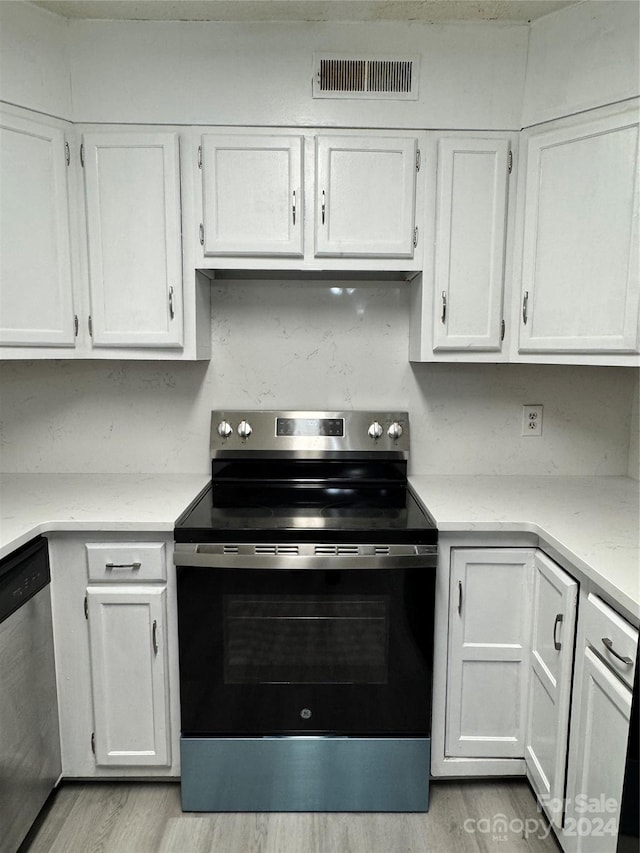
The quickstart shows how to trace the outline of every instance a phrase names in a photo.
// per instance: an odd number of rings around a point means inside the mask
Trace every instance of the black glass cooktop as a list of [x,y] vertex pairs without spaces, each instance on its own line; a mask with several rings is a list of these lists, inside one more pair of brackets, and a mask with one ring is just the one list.
[[389,488],[355,489],[331,487],[313,488],[267,485],[247,491],[244,495],[233,489],[230,496],[228,488],[210,484],[176,522],[175,539],[180,542],[227,542],[312,541],[361,543],[366,542],[433,544],[437,543],[437,532],[434,521],[424,512],[406,486],[395,485]]

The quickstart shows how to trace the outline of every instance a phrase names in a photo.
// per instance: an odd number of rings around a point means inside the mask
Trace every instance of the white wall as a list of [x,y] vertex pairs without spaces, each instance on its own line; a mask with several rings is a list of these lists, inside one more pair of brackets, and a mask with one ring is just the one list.
[[70,119],[72,111],[69,47],[69,26],[64,18],[44,11],[25,3],[2,0],[0,4],[0,100],[28,108],[64,119]]
[[[0,370],[2,406],[2,467],[5,471],[74,472],[207,472],[209,413],[215,407],[408,408],[412,418],[412,469],[418,473],[553,474],[626,474],[632,401],[637,372],[630,369],[501,365],[410,365],[407,360],[409,289],[405,283],[346,284],[315,282],[234,282],[213,284],[213,356],[210,364],[91,362],[4,363]],[[544,427],[542,437],[520,437],[521,407],[525,403],[544,403]]]
[[639,49],[640,35],[640,4],[635,0],[589,0],[533,21],[531,27],[522,123],[523,127],[636,96],[640,93]]
[[[433,25],[417,23],[218,23],[78,22],[71,22],[74,117],[76,121],[200,123],[204,124],[416,127],[519,128],[528,38],[527,26]],[[420,55],[419,101],[314,100],[311,96],[314,51],[343,51],[349,53]]]

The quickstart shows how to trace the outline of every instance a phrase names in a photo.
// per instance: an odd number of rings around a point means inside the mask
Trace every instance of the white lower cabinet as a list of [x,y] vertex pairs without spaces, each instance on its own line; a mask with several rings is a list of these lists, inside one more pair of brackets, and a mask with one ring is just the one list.
[[89,586],[87,593],[93,704],[95,723],[93,742],[97,764],[109,766],[134,765],[167,765],[170,754],[167,677],[166,670],[166,589],[162,586],[118,586]]
[[534,581],[533,610],[525,750],[527,774],[536,794],[547,803],[548,816],[557,827],[562,823],[562,800],[564,792],[575,631],[578,583],[541,552],[534,554]]
[[432,740],[432,775],[458,777],[526,774],[566,853],[615,853],[639,633],[585,584],[579,593],[577,581],[537,547],[466,547],[440,543],[445,567],[437,583]]
[[523,756],[529,646],[533,552],[526,549],[456,549],[452,551],[447,712],[446,755],[474,758],[514,758]]
[[179,704],[178,689],[176,595],[170,542],[100,533],[89,542],[84,535],[60,534],[50,535],[54,635],[60,714],[63,777],[179,776]]
[[585,594],[582,599],[577,645],[566,799],[566,811],[561,842],[567,853],[615,853],[631,710],[633,678],[638,641],[638,632],[596,596]]

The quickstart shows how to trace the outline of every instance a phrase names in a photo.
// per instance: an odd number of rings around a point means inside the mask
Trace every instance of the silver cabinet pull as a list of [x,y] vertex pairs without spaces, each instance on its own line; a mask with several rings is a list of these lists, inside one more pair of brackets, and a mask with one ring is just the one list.
[[523,322],[526,326],[528,319],[528,301],[529,295],[528,291],[525,291],[523,297],[522,312],[522,316]]
[[447,295],[445,291],[442,291],[441,298],[442,302],[441,321],[444,324],[446,319],[447,305]]
[[294,190],[292,194],[292,217],[293,225],[297,224],[296,223],[296,191]]
[[457,610],[458,614],[461,614],[462,604],[463,599],[462,582],[458,580],[458,601]]
[[154,619],[152,627],[152,643],[153,647],[154,655],[157,655],[159,650],[157,636],[157,620]]
[[610,653],[616,658],[626,665],[629,666],[633,665],[633,661],[630,657],[626,656],[622,656],[615,651],[613,642],[611,639],[604,637],[606,638],[602,638],[602,642]]
[[323,189],[322,194],[321,217],[321,221],[323,225],[325,224],[325,220],[326,200],[325,192]]
[[173,286],[169,286],[169,309],[170,319],[173,320],[175,316],[174,303],[173,299],[174,291]]
[[137,570],[141,568],[141,562],[136,561],[129,563],[124,563],[118,564],[110,561],[105,563],[105,568],[109,570],[116,569],[130,569]]
[[562,647],[561,642],[558,642],[556,638],[556,633],[558,625],[561,625],[563,621],[563,614],[556,614],[553,630],[553,642],[555,651],[560,651]]
[[204,245],[204,227],[202,223],[199,226],[199,238],[201,245]]

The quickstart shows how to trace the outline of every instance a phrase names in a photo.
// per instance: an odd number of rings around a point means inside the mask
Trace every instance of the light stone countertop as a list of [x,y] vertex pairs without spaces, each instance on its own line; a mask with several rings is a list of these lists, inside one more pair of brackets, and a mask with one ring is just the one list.
[[135,474],[114,475],[110,474],[1,474],[0,479],[0,558],[38,534],[56,531],[157,531],[172,532],[177,518],[211,478],[205,475]]
[[617,604],[623,613],[638,626],[640,619],[640,483],[632,478],[608,476],[417,476],[410,477],[410,484],[417,498],[433,517],[441,534],[478,532],[531,533],[538,537],[540,546],[549,550],[551,556],[559,556],[574,569],[578,581],[588,579]]
[[[640,579],[639,482],[626,477],[500,476],[415,476],[409,477],[412,490],[434,518],[441,533],[527,533],[537,535],[540,545],[562,557],[575,571],[578,580],[587,579],[598,586],[637,625],[640,621]],[[6,474],[0,476],[0,559],[37,534],[58,531],[172,531],[177,518],[208,482],[208,475],[134,474]]]

